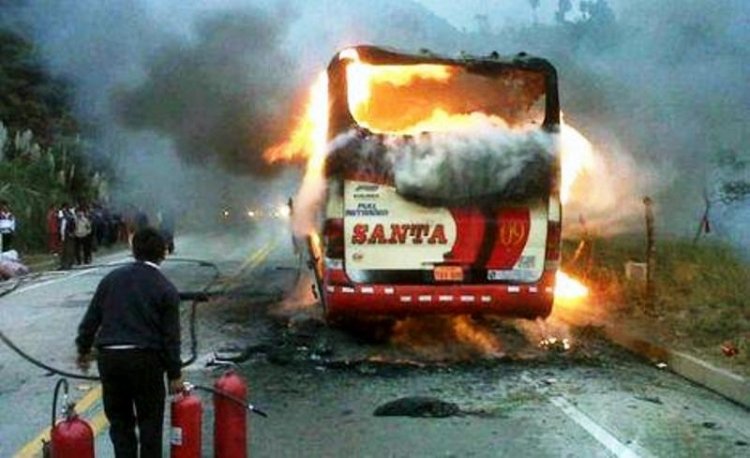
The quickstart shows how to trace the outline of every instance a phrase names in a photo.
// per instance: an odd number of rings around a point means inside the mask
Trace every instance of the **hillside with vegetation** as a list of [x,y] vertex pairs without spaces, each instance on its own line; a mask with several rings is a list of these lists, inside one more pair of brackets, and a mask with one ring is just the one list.
[[99,174],[92,170],[87,160],[87,146],[71,108],[72,93],[69,85],[63,80],[50,75],[44,68],[31,42],[7,29],[0,29],[0,200],[7,201],[17,220],[16,247],[25,252],[44,250],[46,234],[45,215],[50,206],[68,202],[90,201],[99,197],[105,186]]

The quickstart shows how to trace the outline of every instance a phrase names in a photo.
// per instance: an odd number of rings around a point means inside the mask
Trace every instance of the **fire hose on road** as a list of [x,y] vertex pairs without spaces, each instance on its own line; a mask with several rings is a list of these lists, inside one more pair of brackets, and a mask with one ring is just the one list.
[[[212,296],[224,294],[209,291],[220,277],[221,273],[217,265],[212,262],[198,259],[186,258],[167,258],[164,262],[193,263],[203,267],[211,267],[214,271],[213,277],[201,291],[180,292],[180,299],[184,301],[191,301],[189,318],[190,350],[191,355],[187,360],[182,362],[183,367],[190,365],[197,359],[197,339],[196,335],[197,303],[205,302]],[[30,355],[14,343],[4,332],[0,329],[0,339],[12,350],[24,359],[33,364],[51,373],[69,378],[93,381],[98,381],[100,377],[66,371],[49,365]],[[126,264],[129,262],[119,262],[116,263],[86,266],[77,270],[85,270],[117,266]],[[0,297],[6,296],[17,290],[24,282],[19,280],[10,288],[0,293]]]
[[[201,419],[202,410],[199,399],[189,394],[196,389],[213,394],[214,399],[216,422],[225,426],[216,430],[215,448],[227,451],[226,456],[246,456],[246,444],[245,411],[268,417],[264,411],[245,401],[247,390],[245,382],[232,371],[219,378],[215,387],[185,383],[185,389],[172,400],[172,432],[180,431],[179,441],[172,438],[172,457],[200,457]],[[100,377],[66,371],[52,366],[28,354],[0,330],[0,339],[17,354],[29,362],[51,373],[61,375],[54,390],[49,442],[44,442],[43,449],[46,456],[86,458],[94,456],[94,433],[92,427],[76,414],[73,403],[68,402],[68,378],[95,381],[99,381]],[[193,263],[214,269],[214,275],[202,290],[178,293],[181,301],[191,301],[191,308],[189,313],[190,357],[180,364],[184,367],[191,364],[197,359],[197,339],[196,335],[197,303],[208,301],[211,296],[224,295],[225,291],[215,292],[210,291],[222,274],[215,263],[197,259],[173,258],[164,261]],[[57,421],[59,392],[64,389],[64,404],[62,420]],[[25,282],[19,281],[10,288],[0,293],[0,297],[6,296],[19,288]],[[88,266],[87,269],[127,264],[121,262],[102,265]],[[234,382],[227,384],[226,379]]]

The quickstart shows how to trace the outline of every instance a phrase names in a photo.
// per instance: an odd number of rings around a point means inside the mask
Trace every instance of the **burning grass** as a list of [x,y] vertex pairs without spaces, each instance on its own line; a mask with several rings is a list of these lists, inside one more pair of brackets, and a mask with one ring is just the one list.
[[[657,241],[657,269],[655,273],[655,296],[652,310],[647,306],[643,281],[625,279],[624,264],[628,261],[644,259],[645,243],[641,237],[621,236],[614,238],[592,240],[589,253],[572,263],[577,244],[569,241],[564,244],[565,269],[591,286],[594,298],[592,302],[598,304],[610,315],[610,320],[622,323],[673,348],[689,352],[716,364],[750,376],[750,267],[728,246],[714,242],[694,244],[688,241],[675,239]],[[739,352],[722,350],[734,346]]]

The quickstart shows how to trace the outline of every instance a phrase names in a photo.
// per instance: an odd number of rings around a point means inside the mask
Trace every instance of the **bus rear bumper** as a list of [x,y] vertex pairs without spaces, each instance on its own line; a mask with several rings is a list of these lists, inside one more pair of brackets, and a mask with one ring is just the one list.
[[534,319],[549,316],[554,299],[554,273],[545,273],[540,282],[531,284],[417,285],[395,285],[369,284],[339,285],[326,284],[323,291],[327,318],[332,319],[365,316],[405,316],[435,314],[461,314],[484,313],[509,317]]

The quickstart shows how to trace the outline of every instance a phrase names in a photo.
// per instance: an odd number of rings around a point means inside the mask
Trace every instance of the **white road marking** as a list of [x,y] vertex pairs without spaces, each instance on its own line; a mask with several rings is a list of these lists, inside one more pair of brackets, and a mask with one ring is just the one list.
[[23,287],[18,288],[14,293],[26,292],[63,281],[90,273],[95,271],[122,263],[132,259],[133,257],[127,256],[93,268],[85,269],[49,280],[38,283],[36,283]]
[[634,458],[639,456],[636,452],[629,448],[606,430],[564,398],[559,396],[550,398],[551,403],[558,407],[565,414],[585,430],[601,444],[618,457],[623,458]]
[[[621,442],[614,436],[571,403],[561,396],[549,397],[550,402],[561,410],[566,415],[593,437],[602,445],[619,458],[634,458],[643,457],[650,458],[651,456],[645,449],[638,447],[640,454],[636,452]],[[529,374],[523,373],[520,378],[525,382],[535,388],[540,386]]]

